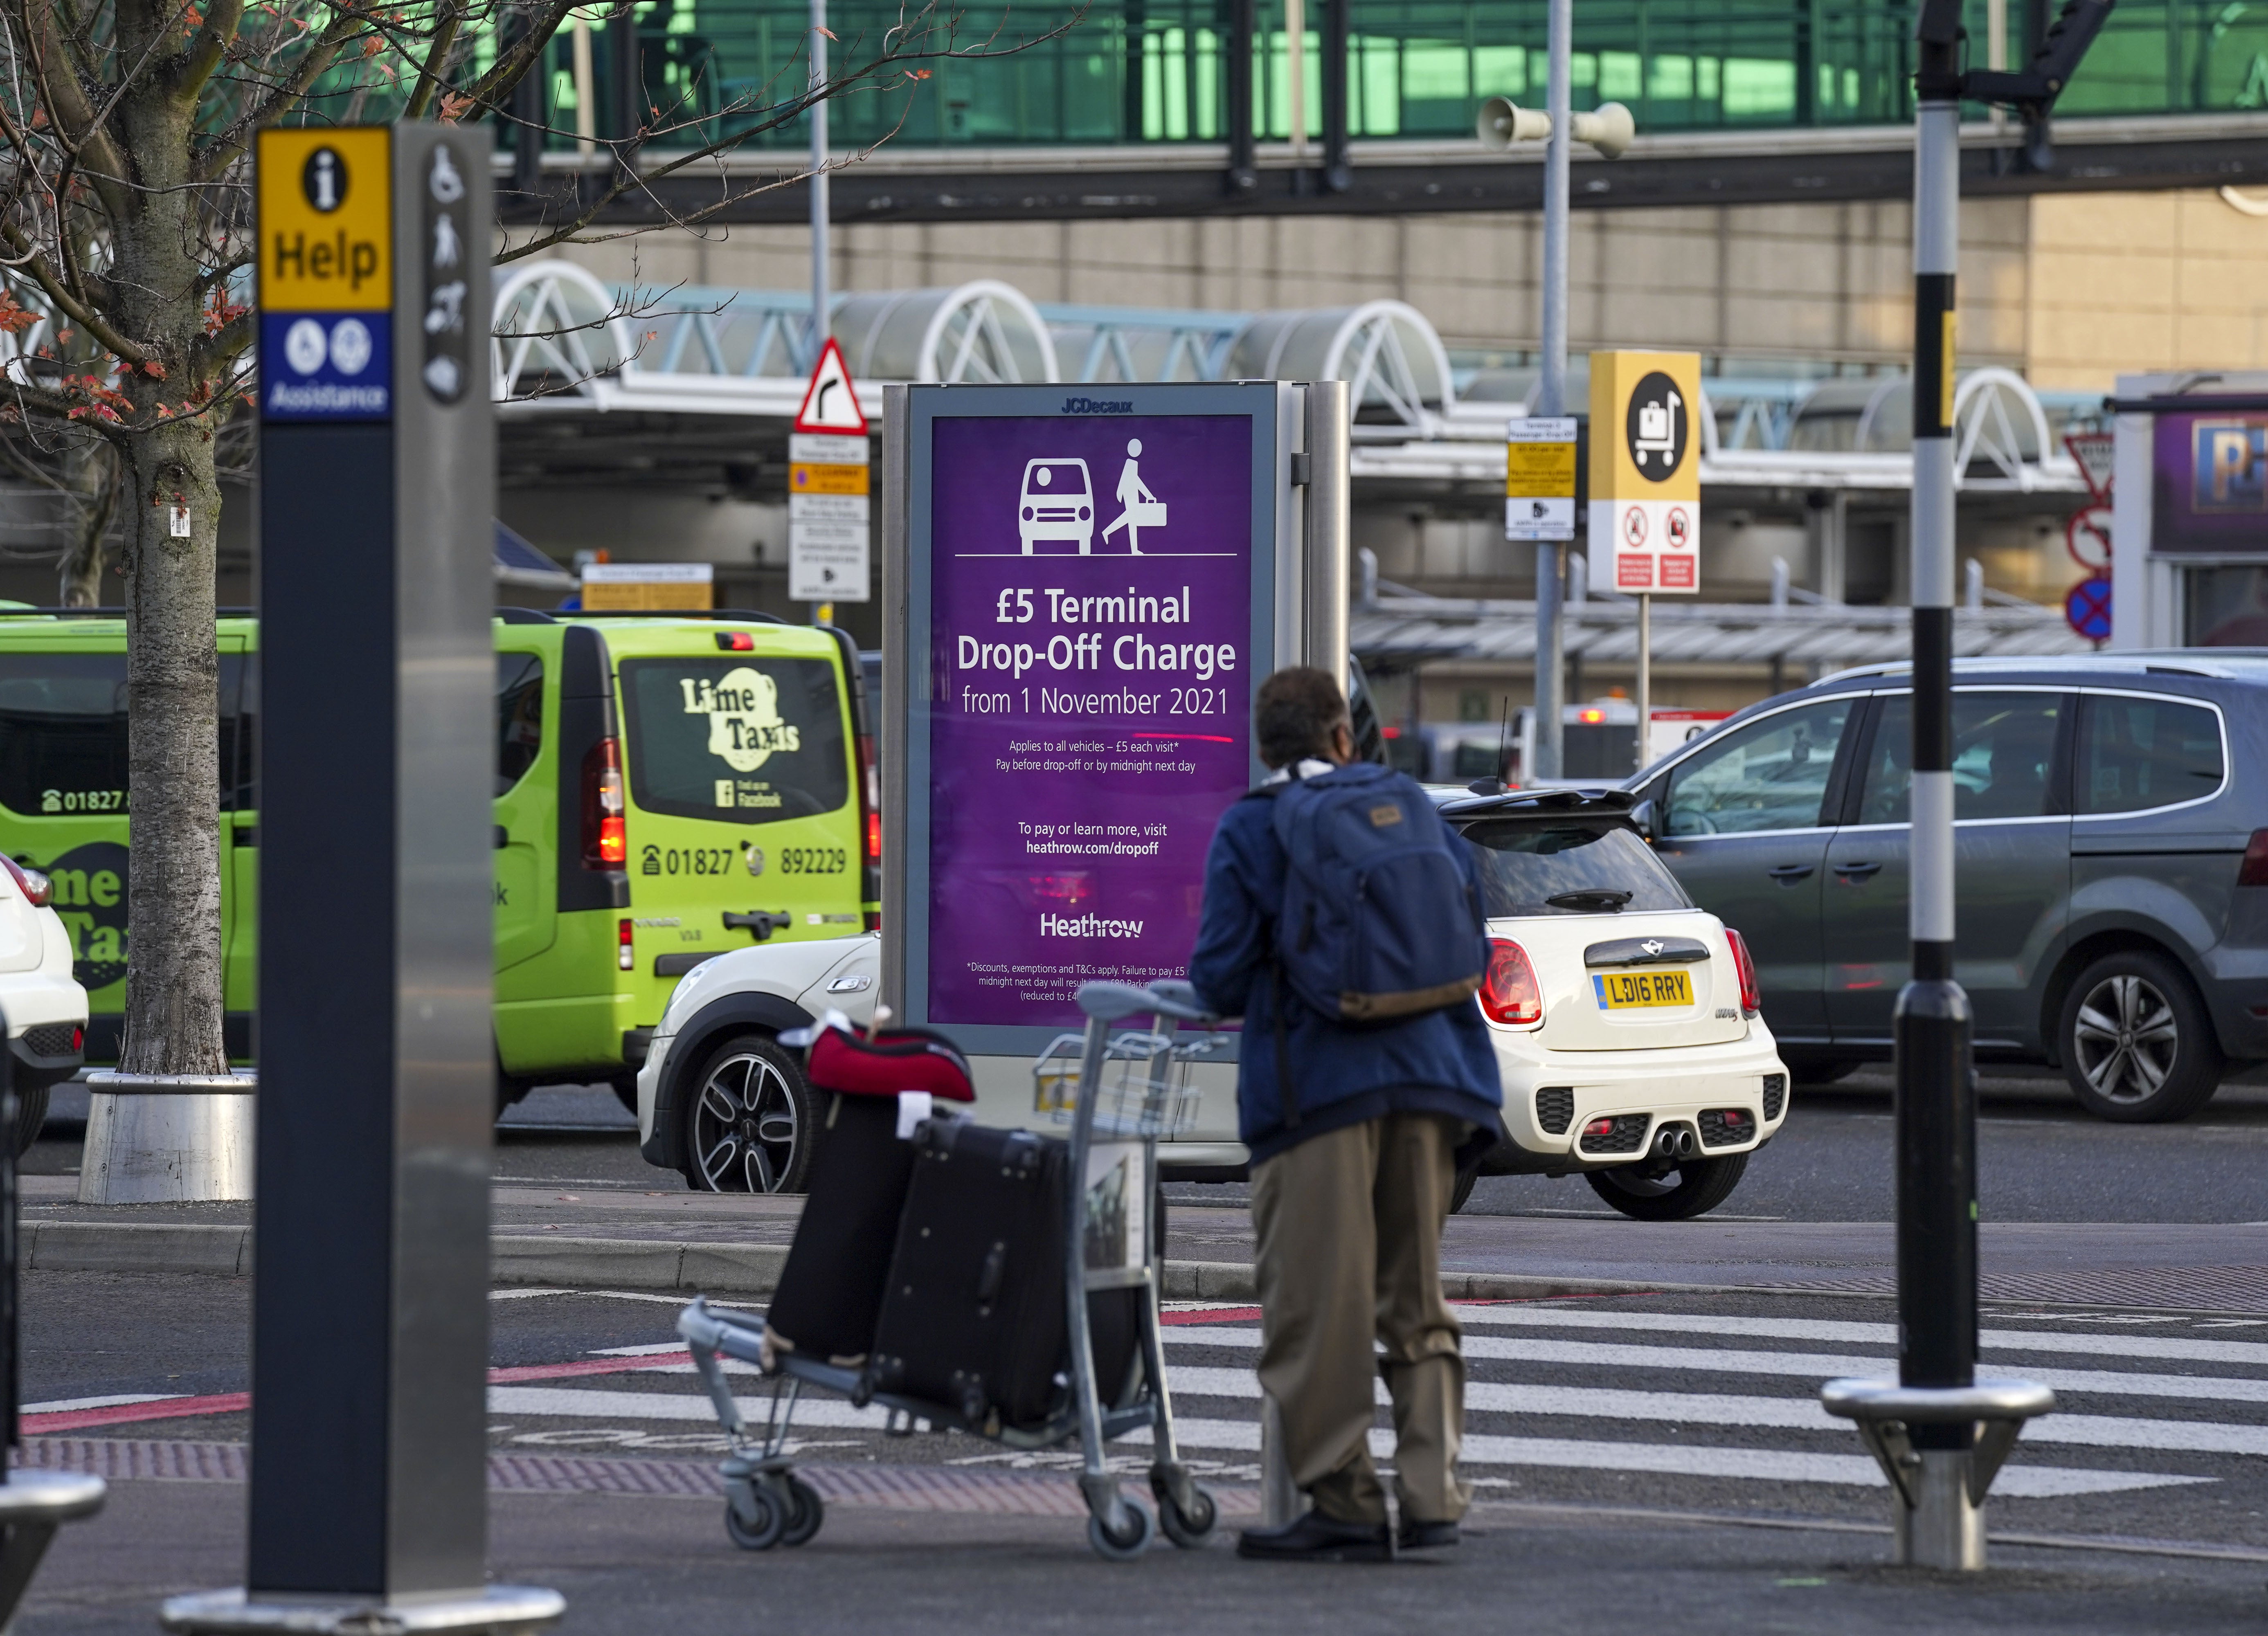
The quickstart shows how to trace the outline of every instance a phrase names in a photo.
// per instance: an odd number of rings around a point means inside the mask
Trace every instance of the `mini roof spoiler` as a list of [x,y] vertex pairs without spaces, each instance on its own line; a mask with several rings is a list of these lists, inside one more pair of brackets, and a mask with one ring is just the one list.
[[1628,812],[1638,800],[1633,792],[1612,788],[1566,788],[1524,790],[1484,788],[1496,781],[1476,781],[1472,796],[1445,802],[1439,810],[1447,816],[1469,816],[1500,812],[1505,814],[1591,811],[1620,816]]

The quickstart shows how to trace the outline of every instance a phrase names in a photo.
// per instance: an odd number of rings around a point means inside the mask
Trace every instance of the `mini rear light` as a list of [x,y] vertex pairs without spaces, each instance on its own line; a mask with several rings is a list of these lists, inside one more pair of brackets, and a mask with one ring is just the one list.
[[2242,886],[2268,886],[2268,827],[2253,832],[2241,863],[2237,884]]
[[625,795],[617,741],[610,737],[597,742],[585,755],[583,772],[583,867],[593,869],[615,869],[626,863],[628,852],[625,812]]
[[719,632],[715,634],[717,645],[720,650],[736,652],[753,652],[755,644],[752,635],[746,632]]
[[1500,1024],[1527,1026],[1539,1023],[1542,1016],[1540,993],[1529,958],[1519,944],[1505,938],[1491,938],[1489,961],[1477,998],[1487,1018]]
[[11,858],[0,855],[0,863],[4,863],[6,870],[27,901],[34,906],[48,906],[51,899],[52,885],[48,877],[40,871],[18,864]]
[[1612,1117],[1602,1117],[1590,1121],[1585,1126],[1583,1133],[1585,1136],[1607,1136],[1615,1133],[1616,1121]]
[[617,961],[619,969],[628,972],[635,968],[633,920],[625,917],[618,921],[618,953]]
[[1759,1015],[1761,1009],[1760,994],[1756,966],[1747,943],[1737,930],[1727,928],[1726,933],[1737,975],[1741,1006],[1744,1016],[1753,1018]]
[[75,1052],[83,1050],[85,1038],[85,1031],[83,1027],[74,1027],[70,1048]]

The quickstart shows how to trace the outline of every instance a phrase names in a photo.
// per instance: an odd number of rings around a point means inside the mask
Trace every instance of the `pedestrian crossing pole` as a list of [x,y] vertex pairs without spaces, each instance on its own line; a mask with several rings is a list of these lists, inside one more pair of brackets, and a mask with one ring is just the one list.
[[[1977,1348],[1977,1223],[1974,1075],[1970,1001],[1955,979],[1951,697],[1955,545],[1953,411],[1959,231],[1959,29],[1939,4],[1924,9],[1918,62],[1913,243],[1915,337],[1911,506],[1912,664],[1910,928],[1912,974],[1896,1002],[1895,1027],[1897,1234],[1902,1385],[1955,1390],[1974,1385]],[[1957,1477],[1974,1437],[1970,1423],[1915,1426],[1912,1441],[1923,1464],[1918,1524],[1926,1534],[1982,1528]]]
[[1911,538],[1912,621],[1910,924],[1911,976],[1898,997],[1894,1023],[1900,1368],[1898,1381],[1830,1381],[1822,1392],[1827,1408],[1854,1421],[1893,1487],[1895,1559],[1903,1565],[1971,1571],[1984,1566],[1984,1498],[2026,1420],[2053,1409],[2053,1394],[2028,1382],[1977,1380],[1978,1204],[1976,1170],[1976,1093],[1970,1001],[1955,978],[1955,803],[1952,761],[1955,446],[1954,416],[1960,169],[1960,111],[1963,99],[2014,106],[2023,116],[2030,165],[2048,164],[2047,114],[2108,16],[2112,0],[2068,0],[2024,71],[1962,70],[1962,0],[1923,0],[1917,24]]

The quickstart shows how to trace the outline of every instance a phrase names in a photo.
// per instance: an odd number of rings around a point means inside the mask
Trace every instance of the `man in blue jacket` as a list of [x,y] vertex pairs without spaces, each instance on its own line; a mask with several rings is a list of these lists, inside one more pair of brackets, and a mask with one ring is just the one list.
[[[1394,1552],[1452,1545],[1471,1493],[1456,1474],[1464,1395],[1460,1324],[1442,1296],[1438,1253],[1461,1143],[1498,1128],[1501,1086],[1484,1020],[1469,1000],[1389,1023],[1348,1027],[1280,993],[1273,957],[1288,863],[1273,822],[1277,801],[1256,795],[1237,802],[1222,818],[1209,849],[1201,928],[1189,972],[1203,1002],[1220,1015],[1243,1017],[1239,1076],[1240,1135],[1251,1150],[1251,1199],[1263,1330],[1258,1377],[1278,1409],[1290,1476],[1313,1506],[1288,1525],[1245,1530],[1240,1555],[1282,1559],[1383,1560]],[[1387,780],[1411,791],[1408,779],[1356,761],[1347,703],[1329,674],[1299,667],[1270,676],[1255,700],[1255,737],[1273,783],[1296,779]],[[1397,1540],[1389,1535],[1385,1497],[1367,1448],[1378,1372],[1388,1385],[1396,1434]],[[1459,847],[1458,862],[1471,889],[1473,866]]]

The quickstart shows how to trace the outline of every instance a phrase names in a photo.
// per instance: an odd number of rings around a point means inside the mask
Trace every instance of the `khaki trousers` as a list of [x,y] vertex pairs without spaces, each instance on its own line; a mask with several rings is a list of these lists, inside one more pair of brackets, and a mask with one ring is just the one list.
[[1278,1405],[1292,1481],[1327,1515],[1344,1522],[1380,1522],[1388,1519],[1382,1489],[1368,1449],[1377,1376],[1382,1372],[1390,1396],[1396,1437],[1396,1501],[1404,1521],[1455,1521],[1469,1506],[1471,1490],[1457,1478],[1464,1385],[1460,1324],[1442,1296],[1439,1251],[1463,1123],[1447,1116],[1400,1113],[1314,1137],[1254,1167],[1251,1196],[1263,1324],[1259,1382]]

